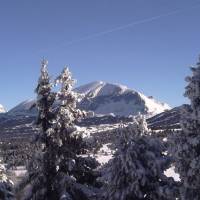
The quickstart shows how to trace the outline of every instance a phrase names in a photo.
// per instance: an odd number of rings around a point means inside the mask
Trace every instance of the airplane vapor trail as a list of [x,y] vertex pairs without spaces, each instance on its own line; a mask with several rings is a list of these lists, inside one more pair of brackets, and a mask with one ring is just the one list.
[[[72,44],[91,39],[99,37],[110,33],[122,30],[129,28],[131,28],[138,25],[143,24],[157,20],[161,18],[167,17],[173,15],[189,10],[197,7],[200,6],[200,2],[198,1],[196,4],[190,7],[185,8],[181,9],[177,9],[173,11],[166,13],[155,16],[148,18],[136,21],[123,25],[110,29],[103,31],[92,34],[84,37],[67,42],[61,42],[63,43],[58,46],[62,46],[64,47],[72,45]],[[43,50],[45,51],[56,48],[54,47],[55,48],[50,48]]]

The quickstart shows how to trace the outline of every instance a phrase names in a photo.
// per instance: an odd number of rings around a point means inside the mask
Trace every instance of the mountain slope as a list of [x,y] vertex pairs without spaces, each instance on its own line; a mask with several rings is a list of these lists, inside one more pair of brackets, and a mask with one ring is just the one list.
[[148,97],[143,94],[128,88],[125,86],[117,84],[113,84],[100,81],[98,82],[93,82],[79,87],[74,90],[80,94],[79,99],[80,97],[79,108],[89,111],[89,110],[93,111],[97,114],[105,114],[114,113],[115,115],[124,116],[135,115],[139,113],[145,114],[149,116],[152,116],[167,110],[171,107],[164,103],[159,102],[152,97]]
[[180,129],[180,123],[181,113],[183,109],[187,109],[191,108],[188,106],[190,105],[184,104],[180,106],[179,106],[167,111],[163,112],[148,119],[147,120],[149,128],[151,128],[156,130],[162,129],[160,130],[169,129]]
[[35,100],[31,99],[29,100],[24,101],[16,106],[10,110],[8,112],[9,115],[35,115],[37,111],[36,112],[36,108],[32,108],[35,103]]

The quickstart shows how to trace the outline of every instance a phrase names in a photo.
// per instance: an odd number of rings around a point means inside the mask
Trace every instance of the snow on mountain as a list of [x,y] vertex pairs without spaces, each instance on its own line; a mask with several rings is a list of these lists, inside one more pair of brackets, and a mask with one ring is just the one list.
[[147,106],[148,110],[149,113],[153,115],[158,114],[164,111],[172,109],[171,108],[168,104],[164,103],[162,103],[156,100],[152,97],[148,97],[141,93],[139,93],[142,99],[145,101],[145,105]]
[[159,102],[152,97],[148,97],[143,94],[128,88],[122,85],[116,84],[107,83],[102,81],[94,82],[79,87],[74,90],[80,94],[82,99],[79,103],[79,106],[81,109],[94,111],[97,114],[105,114],[114,113],[115,115],[124,116],[135,115],[139,113],[139,112],[147,115],[152,116],[162,112],[166,110],[170,109],[170,106],[164,103]]
[[0,104],[0,113],[5,113],[6,111],[4,107]]
[[75,91],[83,95],[86,95],[92,92],[93,91],[94,93],[94,91],[98,92],[98,90],[99,90],[103,87],[105,83],[101,81],[94,81],[96,82],[89,83],[79,87],[74,90]]
[[111,95],[119,93],[122,93],[128,89],[127,87],[122,85],[116,84],[107,83],[102,81],[96,81],[79,87],[74,90],[75,91],[83,95],[88,95],[92,97],[99,96],[104,96]]
[[[103,114],[103,115],[112,113],[119,116],[124,116],[135,115],[139,113],[145,114],[148,116],[152,116],[162,112],[171,108],[167,104],[159,102],[152,97],[148,97],[143,94],[128,88],[125,86],[118,84],[114,84],[108,83],[101,81],[96,81],[79,87],[73,90],[78,93],[78,107],[83,110],[92,111],[96,114]],[[36,108],[30,109],[35,102],[35,100],[28,100],[21,103],[7,113],[12,114],[36,114]]]

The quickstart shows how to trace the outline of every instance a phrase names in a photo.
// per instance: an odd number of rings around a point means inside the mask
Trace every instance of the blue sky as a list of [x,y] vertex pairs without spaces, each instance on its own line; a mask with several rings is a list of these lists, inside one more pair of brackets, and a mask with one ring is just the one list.
[[140,91],[147,95],[151,95],[162,101],[169,103],[172,107],[187,102],[183,96],[184,88],[186,84],[184,80],[185,76],[190,74],[189,66],[196,63],[200,50],[200,28],[199,24],[200,18],[200,0],[103,0],[41,0],[20,0],[16,1],[10,0],[0,0],[0,103],[9,109],[24,100],[35,97],[34,91],[39,74],[40,66],[40,62],[43,57],[47,58],[49,62],[49,72],[55,77],[62,69],[64,65],[68,65],[77,81],[77,85],[79,85],[96,80],[100,80],[127,85],[129,87]]

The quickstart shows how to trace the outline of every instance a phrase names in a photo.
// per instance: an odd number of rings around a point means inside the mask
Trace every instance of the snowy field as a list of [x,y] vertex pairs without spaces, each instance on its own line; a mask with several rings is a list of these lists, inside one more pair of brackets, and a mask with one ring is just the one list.
[[[76,126],[77,130],[77,132],[81,134],[86,142],[90,144],[88,145],[94,146],[94,148],[99,145],[99,148],[95,151],[92,149],[89,155],[95,158],[101,165],[102,166],[107,163],[112,158],[115,151],[113,148],[113,144],[115,143],[116,139],[116,134],[115,130],[120,126],[120,123],[116,124],[109,124],[93,125],[85,127],[82,127]],[[9,170],[8,173],[9,176],[15,185],[19,183],[19,182],[26,174],[26,168],[23,166],[18,166],[17,168],[13,170]],[[173,165],[172,167],[165,171],[166,176],[171,177],[173,177],[175,181],[180,181],[179,175],[175,172]],[[165,143],[167,140],[166,136],[163,140]],[[126,126],[130,123],[127,123],[123,125]],[[157,130],[155,133],[158,132]],[[17,126],[16,129],[18,128]]]

